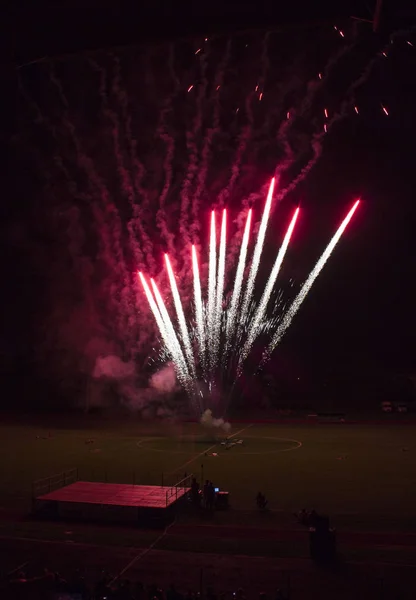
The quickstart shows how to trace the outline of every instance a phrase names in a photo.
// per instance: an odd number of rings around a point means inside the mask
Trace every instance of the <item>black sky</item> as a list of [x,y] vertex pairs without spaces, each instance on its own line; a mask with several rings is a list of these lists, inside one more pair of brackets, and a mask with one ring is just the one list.
[[[416,368],[414,355],[416,290],[415,278],[416,184],[415,142],[416,136],[416,59],[403,52],[393,66],[379,72],[378,83],[373,87],[374,103],[366,95],[359,117],[342,122],[326,142],[323,157],[305,181],[290,198],[291,203],[302,203],[302,222],[294,240],[294,265],[299,255],[298,280],[302,281],[354,197],[362,196],[363,201],[352,224],[298,316],[276,356],[294,372],[350,373],[360,371],[413,373]],[[138,13],[118,3],[99,4],[72,1],[61,3],[12,4],[3,23],[6,52],[2,70],[7,86],[4,102],[9,112],[3,113],[2,130],[7,144],[13,136],[13,98],[16,91],[16,66],[44,57],[153,40],[206,32],[269,26],[296,27],[311,21],[339,22],[351,15],[371,20],[372,7],[363,2],[320,3],[311,8],[308,3],[291,3],[282,8],[271,2],[221,5],[212,1],[208,5],[180,3],[148,3]],[[1,350],[4,376],[33,376],[33,322],[42,299],[37,282],[27,266],[27,256],[15,248],[22,234],[17,224],[35,217],[38,197],[31,196],[31,180],[36,174],[8,149],[1,206],[2,234],[1,278],[3,285]],[[383,36],[415,20],[406,2],[384,5],[381,30],[375,36]],[[389,117],[383,117],[381,103],[389,107]],[[48,246],[49,240],[39,240],[40,245]]]

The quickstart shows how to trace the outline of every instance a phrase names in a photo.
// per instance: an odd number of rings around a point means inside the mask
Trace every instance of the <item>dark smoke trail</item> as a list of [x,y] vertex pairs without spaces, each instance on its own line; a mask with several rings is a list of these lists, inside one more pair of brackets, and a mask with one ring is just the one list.
[[[241,133],[235,159],[231,167],[231,177],[229,183],[221,192],[218,197],[217,204],[219,208],[223,208],[224,204],[228,199],[232,192],[239,175],[242,161],[249,141],[252,135],[254,129],[253,100],[254,97],[258,98],[260,92],[261,86],[258,84],[254,90],[251,89],[247,95],[245,103],[247,122]],[[266,63],[263,67],[262,82],[264,86],[265,73],[267,68],[267,61],[264,56],[267,52],[267,43],[270,35],[267,33],[264,41],[262,57]]]
[[193,221],[191,227],[192,236],[195,243],[199,243],[199,233],[201,225],[200,212],[200,205],[201,195],[206,186],[206,183],[211,155],[211,148],[215,136],[220,130],[220,93],[223,83],[225,71],[230,57],[231,49],[231,39],[228,39],[223,57],[218,68],[213,88],[214,106],[212,126],[207,131],[203,144],[201,155],[201,159],[198,171],[197,184],[195,192],[193,197],[192,212]]
[[[122,110],[125,126],[126,137],[129,145],[130,157],[132,165],[132,180],[136,196],[136,200],[132,206],[133,218],[128,222],[129,231],[133,237],[138,230],[141,241],[141,245],[137,242],[136,249],[143,252],[149,268],[154,270],[156,268],[153,250],[153,245],[149,236],[143,226],[143,219],[144,209],[148,209],[150,204],[148,193],[142,184],[145,174],[145,169],[143,164],[139,159],[137,149],[137,140],[132,131],[132,117],[129,108],[128,95],[124,88],[121,87],[121,81],[120,62],[118,57],[114,56],[116,91]],[[140,254],[138,254],[137,262],[141,261]],[[140,202],[136,201],[140,197]]]
[[[252,107],[253,99],[256,94],[255,90],[251,90],[246,97],[245,106],[245,110],[247,118],[247,122],[243,129],[239,140],[239,144],[237,149],[235,161],[231,167],[232,173],[230,180],[226,188],[222,190],[218,198],[218,204],[221,209],[230,196],[240,173],[241,164],[254,128],[254,120]],[[239,226],[235,234],[230,241],[229,246],[229,263],[234,264],[239,251],[244,229],[247,210],[243,211],[244,218],[241,218],[241,214],[233,221]]]
[[[69,117],[69,105],[59,80],[57,79],[51,65],[50,74],[50,79],[57,89],[63,106],[63,122],[70,135],[76,149],[79,165],[88,177],[88,185],[92,188],[90,192],[92,203],[92,210],[99,227],[98,231],[101,238],[102,256],[114,275],[122,271],[124,286],[127,279],[127,275],[125,269],[123,253],[121,247],[121,234],[122,230],[120,218],[117,210],[110,199],[108,191],[95,169],[93,161],[83,152],[73,124]],[[118,333],[123,333],[123,323],[119,305],[112,289],[108,300],[118,316]],[[97,192],[104,208],[100,209],[95,200],[94,187]],[[113,226],[111,235],[108,223],[109,219]]]
[[186,139],[189,158],[189,164],[183,187],[181,193],[181,208],[180,233],[186,248],[186,257],[185,261],[187,262],[189,255],[189,246],[191,242],[190,232],[188,229],[188,223],[189,219],[188,212],[190,206],[193,212],[193,205],[191,197],[192,191],[192,185],[198,170],[198,149],[196,140],[201,130],[202,126],[203,113],[202,109],[206,94],[207,82],[206,76],[207,62],[203,51],[200,56],[200,64],[202,81],[198,87],[195,116],[193,122],[193,126],[192,131],[187,130],[186,135]]
[[[313,151],[313,155],[306,165],[302,169],[295,179],[284,189],[277,195],[277,201],[281,200],[299,184],[308,174],[318,161],[322,153],[322,141],[329,130],[338,122],[346,117],[354,103],[354,92],[367,81],[371,74],[374,67],[380,59],[380,52],[370,60],[362,73],[349,87],[346,92],[346,98],[342,103],[339,111],[327,122],[327,132],[321,131],[313,136],[311,144]],[[384,48],[385,53],[391,44],[391,40],[404,35],[408,35],[409,30],[400,30],[391,36],[388,44]]]
[[171,113],[173,100],[179,90],[179,81],[176,75],[174,67],[174,44],[170,44],[168,61],[169,69],[174,84],[174,91],[167,98],[161,111],[160,119],[157,134],[163,141],[166,147],[166,153],[164,161],[165,182],[159,200],[159,207],[156,217],[157,224],[164,240],[167,243],[170,254],[174,252],[174,234],[169,231],[165,207],[166,200],[168,196],[172,182],[173,174],[172,169],[172,165],[175,152],[175,141],[173,136],[168,133],[168,128],[166,124],[166,117]]
[[[128,198],[131,208],[135,205],[134,191],[129,173],[124,163],[123,154],[120,142],[120,123],[116,112],[110,108],[109,102],[106,91],[107,72],[95,61],[91,59],[89,61],[92,68],[99,74],[99,92],[102,102],[104,116],[109,120],[113,142],[114,154],[116,159],[117,169],[124,194]],[[124,336],[129,337],[131,330],[131,322],[137,318],[137,314],[134,303],[135,299],[132,293],[131,282],[127,272],[123,251],[120,244],[122,239],[122,224],[119,217],[118,247],[119,253],[119,264],[118,269],[121,273],[122,288],[121,291],[122,324],[122,331],[127,330]],[[116,78],[113,82],[113,89],[116,88],[119,96],[119,83]],[[130,235],[130,240],[133,245],[137,244],[135,237]],[[117,212],[115,205],[113,204],[114,210]],[[130,347],[132,341],[130,338]]]
[[[17,74],[18,88],[25,100],[36,116],[33,122],[36,124],[41,124],[47,129],[56,143],[56,151],[60,146],[56,130],[56,129],[52,124],[50,120],[43,115],[39,106],[29,94],[23,84],[19,71]],[[53,158],[54,159],[54,163],[63,174],[67,182],[68,188],[72,195],[75,195],[76,187],[75,181],[74,181],[64,163],[62,156],[59,154],[55,154]],[[36,150],[39,154],[39,150],[37,147]]]
[[[82,282],[82,288],[85,293],[90,323],[94,323],[98,320],[91,286],[91,282],[94,269],[91,259],[82,251],[85,243],[85,231],[81,223],[80,209],[75,206],[64,212],[68,220],[68,247],[69,253],[74,265],[74,269]],[[49,132],[55,141],[56,151],[60,148],[60,141],[58,137],[56,127],[43,115],[39,106],[30,96],[24,87],[19,73],[18,78],[19,89],[28,104],[36,114],[36,118],[35,122],[42,124]],[[54,164],[64,175],[71,197],[83,199],[83,196],[76,183],[69,173],[60,154],[54,154]]]
[[[132,212],[132,218],[128,220],[127,227],[129,235],[129,239],[135,260],[137,269],[141,269],[145,268],[144,259],[144,252],[146,255],[147,263],[150,268],[154,267],[153,248],[142,225],[142,212],[137,197],[138,192],[134,180],[134,176],[121,164],[120,168],[122,181]],[[117,56],[112,55],[114,66],[114,75],[112,81],[112,90],[120,106],[124,124],[125,136],[130,152],[130,158],[133,168],[137,159],[138,161],[131,129],[131,116],[129,111],[127,94],[124,88],[121,87],[121,74],[120,61]],[[143,251],[138,239],[138,235],[142,239]],[[142,165],[139,166],[143,169]]]
[[293,151],[287,136],[295,124],[297,119],[305,116],[311,108],[318,94],[327,82],[338,62],[352,50],[356,44],[355,38],[352,43],[343,47],[330,59],[326,65],[321,79],[314,78],[307,83],[307,91],[299,108],[292,106],[288,111],[289,118],[283,120],[277,134],[277,139],[284,149],[286,158],[276,167],[275,175],[278,176],[284,172],[293,165],[297,158]]

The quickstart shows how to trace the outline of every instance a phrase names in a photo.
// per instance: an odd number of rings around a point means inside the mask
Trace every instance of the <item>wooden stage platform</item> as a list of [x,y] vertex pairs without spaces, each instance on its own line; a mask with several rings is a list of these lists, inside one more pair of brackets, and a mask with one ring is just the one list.
[[190,489],[185,481],[170,487],[121,484],[80,481],[76,481],[70,484],[33,498],[33,511],[36,516],[51,519],[116,522],[150,526],[165,525],[173,520],[178,503],[185,501]]

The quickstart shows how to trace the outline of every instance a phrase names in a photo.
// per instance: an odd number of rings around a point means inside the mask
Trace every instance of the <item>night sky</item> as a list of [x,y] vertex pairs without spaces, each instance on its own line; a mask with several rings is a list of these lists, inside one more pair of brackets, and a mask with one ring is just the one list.
[[[404,6],[385,10],[380,31],[374,35],[369,24],[354,25],[347,15],[372,18],[363,4],[343,4],[336,15],[322,4],[314,15],[305,10],[276,14],[266,5],[266,20],[251,8],[227,15],[195,9],[192,19],[160,20],[160,28],[149,9],[134,36],[129,19],[120,15],[111,29],[111,8],[94,23],[95,8],[91,5],[84,13],[73,3],[58,15],[45,5],[36,16],[11,13],[8,30],[12,58],[3,67],[3,80],[7,82],[2,119],[3,138],[7,145],[1,212],[1,275],[2,285],[1,371],[15,406],[35,386],[38,394],[58,394],[62,387],[80,392],[79,373],[90,373],[97,353],[117,354],[127,361],[131,344],[105,324],[114,320],[116,307],[107,299],[110,292],[121,302],[110,263],[96,259],[104,239],[92,206],[98,184],[91,185],[70,137],[69,121],[111,198],[102,214],[114,236],[115,206],[123,224],[129,220],[129,203],[116,158],[111,120],[116,111],[123,130],[121,151],[131,174],[134,169],[128,157],[127,121],[114,86],[114,55],[121,63],[121,87],[125,90],[137,152],[147,173],[142,183],[148,191],[145,226],[154,246],[154,257],[146,267],[155,276],[167,244],[157,227],[154,214],[164,179],[164,148],[157,133],[164,98],[175,92],[165,130],[175,139],[172,182],[166,201],[171,228],[178,222],[181,188],[189,172],[189,151],[185,133],[193,128],[196,105],[201,109],[202,123],[195,140],[200,169],[202,145],[216,111],[210,99],[226,45],[231,38],[232,52],[225,71],[218,134],[212,148],[206,189],[201,196],[201,241],[204,245],[209,212],[229,178],[231,163],[247,120],[242,113],[234,119],[236,105],[244,114],[247,91],[257,79],[264,82],[263,112],[256,106],[239,176],[227,205],[236,215],[250,194],[258,216],[264,203],[259,193],[284,155],[272,138],[290,102],[299,103],[307,92],[302,88],[340,48],[355,40],[355,48],[340,62],[317,101],[299,122],[290,140],[300,162],[281,177],[286,186],[310,158],[310,139],[323,127],[322,106],[336,114],[345,99],[342,94],[386,44],[393,31],[411,28],[411,18]],[[299,287],[356,197],[363,199],[354,219],[313,288],[267,370],[286,381],[305,381],[303,391],[329,383],[349,389],[352,381],[389,380],[414,374],[415,304],[415,176],[416,36],[414,30],[395,39],[387,58],[379,57],[367,81],[355,91],[347,112],[322,140],[322,155],[304,179],[274,210],[270,228],[280,239],[295,205],[303,209],[282,274],[283,289],[292,278]],[[213,37],[206,74],[207,86],[197,105],[203,79],[193,51],[207,31],[200,28],[205,19],[210,36],[216,22],[219,35]],[[277,42],[263,81],[260,60],[266,24]],[[172,91],[165,49],[175,47],[175,69],[182,91]],[[148,314],[143,322],[136,322],[128,335],[152,340]],[[251,23],[260,29],[245,34],[253,51],[250,57],[243,55],[244,44],[234,28],[245,29]],[[270,268],[278,247],[268,238],[262,263]],[[138,268],[132,244],[124,253],[126,274]],[[334,24],[346,31],[347,41],[336,39]],[[195,102],[193,106],[185,90],[195,82]],[[51,78],[51,73],[61,84],[67,107]],[[72,23],[72,34],[64,34],[63,20]],[[109,50],[120,44],[131,44],[131,49]],[[295,81],[295,93],[288,93],[290,82]],[[284,102],[277,110],[279,89]],[[90,340],[100,340],[92,351]],[[180,42],[178,34],[191,36]],[[278,58],[280,45],[286,54]],[[56,27],[47,27],[54,18]]]

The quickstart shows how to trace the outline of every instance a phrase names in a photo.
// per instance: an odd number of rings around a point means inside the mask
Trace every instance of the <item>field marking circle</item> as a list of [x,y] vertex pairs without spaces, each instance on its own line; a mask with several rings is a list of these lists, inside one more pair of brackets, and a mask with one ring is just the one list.
[[[278,437],[245,435],[244,439],[262,440],[268,440],[276,442],[288,442],[296,445],[292,447],[279,449],[261,451],[247,452],[238,452],[238,454],[234,454],[234,456],[261,455],[272,454],[297,450],[303,446],[302,442],[298,440],[290,438],[284,438]],[[170,438],[161,436],[159,437],[144,438],[137,442],[136,443],[136,447],[146,449],[152,452],[160,453],[181,454],[188,454],[190,450],[174,450],[169,448],[163,449],[152,447],[147,444],[161,440],[167,440]],[[180,437],[182,440],[189,439],[194,440],[195,436],[191,434],[186,434]],[[232,452],[224,450],[226,451],[221,452],[221,456],[233,456]],[[206,442],[202,441],[198,443],[201,443],[211,444],[216,443],[212,440],[207,440]],[[220,447],[221,441],[219,441],[215,444]]]

